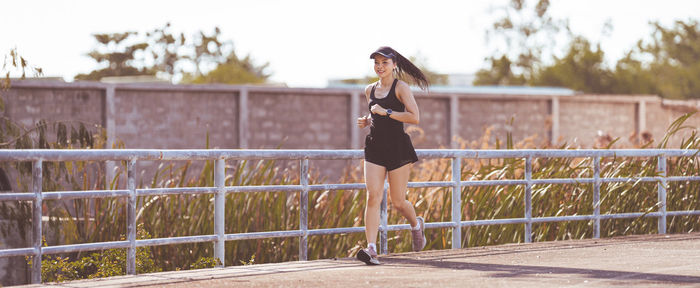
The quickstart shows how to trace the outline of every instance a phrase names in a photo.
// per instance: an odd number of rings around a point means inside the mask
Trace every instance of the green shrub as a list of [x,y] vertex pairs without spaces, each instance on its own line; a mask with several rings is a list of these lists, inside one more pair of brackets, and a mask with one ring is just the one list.
[[[45,282],[60,282],[81,279],[87,279],[116,276],[126,274],[126,249],[109,249],[99,252],[91,253],[90,255],[73,261],[68,257],[55,256],[49,255],[43,257],[42,262],[42,280]],[[138,247],[136,250],[136,272],[139,274],[144,273],[159,272],[163,269],[156,267],[149,247]],[[149,233],[143,229],[143,225],[137,225],[137,239],[150,239],[151,237]],[[126,239],[122,235],[122,240]]]

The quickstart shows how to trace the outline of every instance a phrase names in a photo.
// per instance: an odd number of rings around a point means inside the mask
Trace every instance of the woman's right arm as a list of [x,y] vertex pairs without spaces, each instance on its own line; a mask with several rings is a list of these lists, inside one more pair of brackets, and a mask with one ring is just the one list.
[[[367,126],[371,125],[371,115],[368,114],[357,119],[357,124],[359,128],[363,128]],[[367,103],[371,102],[370,101],[370,96],[372,85],[373,84],[370,84],[366,86],[365,90],[365,94]]]

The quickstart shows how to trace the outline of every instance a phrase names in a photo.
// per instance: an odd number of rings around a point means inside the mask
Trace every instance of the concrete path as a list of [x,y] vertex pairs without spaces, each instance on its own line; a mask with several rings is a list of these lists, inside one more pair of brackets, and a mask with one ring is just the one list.
[[609,239],[594,239],[480,247],[456,250],[445,250],[395,254],[380,257],[383,266],[367,266],[351,258],[343,259],[267,264],[187,271],[168,272],[85,281],[77,281],[51,285],[55,287],[208,287],[445,287],[681,287],[700,287],[700,233],[673,235],[652,235],[632,236]]

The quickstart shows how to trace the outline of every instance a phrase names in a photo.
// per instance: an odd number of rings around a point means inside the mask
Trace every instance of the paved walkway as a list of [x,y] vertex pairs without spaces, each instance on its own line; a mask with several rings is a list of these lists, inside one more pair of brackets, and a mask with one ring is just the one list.
[[116,277],[106,279],[55,284],[59,287],[142,287],[153,286],[176,287],[428,287],[664,287],[700,287],[700,233],[693,234],[632,236],[609,239],[595,239],[505,245],[454,250],[445,250],[395,254],[381,257],[382,266],[367,266],[352,259],[323,260],[243,266]]

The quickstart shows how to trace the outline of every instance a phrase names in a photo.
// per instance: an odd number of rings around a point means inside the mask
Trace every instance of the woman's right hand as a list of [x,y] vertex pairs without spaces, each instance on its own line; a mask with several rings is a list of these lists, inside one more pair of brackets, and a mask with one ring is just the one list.
[[371,125],[371,120],[372,122],[371,116],[367,115],[368,116],[364,116],[357,119],[357,124],[359,128],[363,128],[367,126]]

